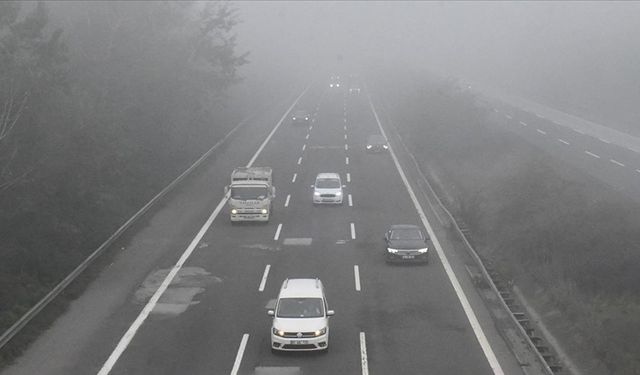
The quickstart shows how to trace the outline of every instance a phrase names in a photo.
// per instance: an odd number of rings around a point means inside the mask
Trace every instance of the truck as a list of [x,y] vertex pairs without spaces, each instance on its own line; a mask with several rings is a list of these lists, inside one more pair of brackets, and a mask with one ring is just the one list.
[[231,177],[231,184],[225,187],[225,194],[229,194],[228,204],[231,222],[250,221],[268,221],[272,210],[272,203],[275,196],[275,188],[272,182],[272,169],[269,167],[240,167],[233,170]]

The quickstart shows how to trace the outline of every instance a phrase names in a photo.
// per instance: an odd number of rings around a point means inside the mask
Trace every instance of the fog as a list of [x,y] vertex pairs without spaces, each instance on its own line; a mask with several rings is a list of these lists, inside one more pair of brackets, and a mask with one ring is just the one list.
[[466,80],[511,89],[568,110],[594,112],[592,107],[599,106],[595,116],[629,124],[640,117],[635,112],[635,104],[639,98],[640,58],[637,52],[640,42],[640,2],[307,2],[236,2],[243,22],[237,29],[239,46],[251,51],[251,63],[244,69],[247,78],[268,70],[298,79],[310,78],[314,72],[325,74],[335,70],[360,71],[383,67],[401,71],[418,70],[435,72],[443,76],[454,76]]

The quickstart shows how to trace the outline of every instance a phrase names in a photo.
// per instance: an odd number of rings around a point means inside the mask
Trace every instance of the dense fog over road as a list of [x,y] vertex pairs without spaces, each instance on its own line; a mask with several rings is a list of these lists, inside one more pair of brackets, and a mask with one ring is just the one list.
[[609,119],[628,126],[640,117],[634,107],[640,96],[637,82],[640,78],[640,3],[632,2],[237,2],[243,22],[238,28],[240,45],[251,51],[251,63],[247,68],[249,75],[268,66],[285,74],[296,72],[302,77],[311,72],[327,72],[340,66],[357,70],[386,65],[398,70],[423,69],[515,90],[571,111],[583,112],[601,119]]

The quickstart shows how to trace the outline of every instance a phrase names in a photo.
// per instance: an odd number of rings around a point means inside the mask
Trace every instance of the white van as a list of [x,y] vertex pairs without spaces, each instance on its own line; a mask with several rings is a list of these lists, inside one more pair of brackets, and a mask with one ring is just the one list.
[[329,317],[334,315],[334,311],[328,309],[322,282],[317,278],[293,278],[284,280],[277,299],[274,310],[267,310],[268,315],[274,317],[271,329],[271,351],[312,351],[316,350],[327,351],[329,336]]
[[343,204],[343,186],[341,182],[340,175],[337,173],[321,173],[316,176],[315,184],[312,186],[314,190],[312,199],[314,204]]

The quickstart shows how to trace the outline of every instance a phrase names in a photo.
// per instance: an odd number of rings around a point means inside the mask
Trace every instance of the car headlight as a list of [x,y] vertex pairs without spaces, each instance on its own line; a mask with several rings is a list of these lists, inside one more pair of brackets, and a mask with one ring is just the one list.
[[327,328],[326,327],[319,330],[314,331],[314,336],[321,336],[325,334],[326,334],[327,330]]
[[422,254],[426,253],[428,250],[428,248],[421,248],[423,249],[418,249],[417,251]]
[[279,330],[274,327],[273,329],[272,327],[272,330],[273,334],[277,336],[284,337],[285,333],[284,331],[280,330]]
[[372,145],[367,145],[366,147],[367,149],[371,149],[372,147]]
[[394,254],[398,253],[398,250],[396,249],[391,248],[387,248],[387,251],[390,253]]
[[321,195],[320,192],[314,192],[314,196],[320,196]]
[[341,196],[342,194],[341,190],[340,192],[339,190],[338,193],[337,191],[335,195],[337,196]]
[[238,213],[239,212],[235,209],[232,209],[231,212],[231,214],[235,214],[234,215]]
[[267,214],[268,212],[268,210],[264,208],[261,210],[262,215],[263,214]]
[[332,89],[334,85],[332,84],[330,84],[330,86]]
[[309,117],[305,117],[305,120],[309,120]]
[[340,84],[336,84],[336,87],[340,87]]
[[292,120],[295,121],[298,119],[295,117],[293,117]]
[[385,144],[385,145],[382,146],[385,150],[388,149],[389,146]]

